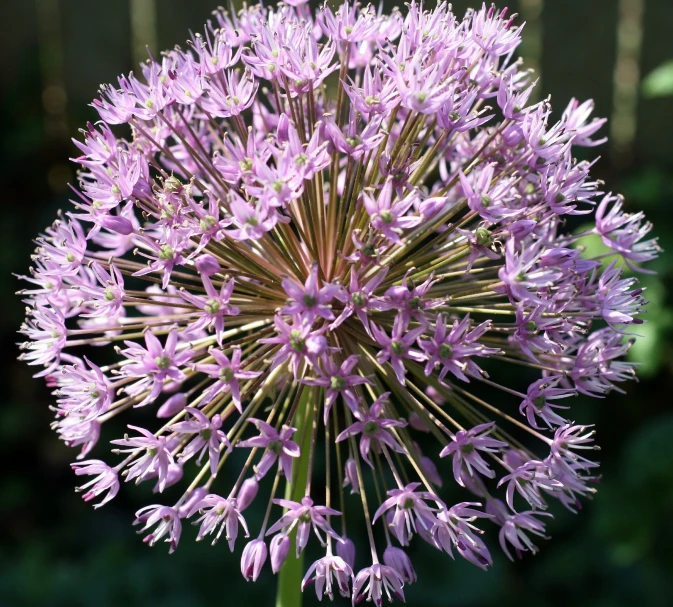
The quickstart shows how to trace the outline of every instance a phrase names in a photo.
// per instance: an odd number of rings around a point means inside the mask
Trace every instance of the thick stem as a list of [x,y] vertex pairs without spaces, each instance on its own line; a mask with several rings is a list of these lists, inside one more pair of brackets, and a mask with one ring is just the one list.
[[[311,429],[315,403],[312,402],[313,391],[304,387],[293,421],[294,428],[304,431],[302,436],[301,455],[294,463],[293,477],[292,482],[286,482],[285,499],[300,501],[304,497],[309,467],[309,455],[312,436]],[[282,567],[278,575],[278,581],[276,607],[302,607],[302,596],[301,584],[303,576],[303,566],[304,556],[303,552],[297,559],[291,552]],[[296,529],[291,532],[292,545],[296,540]]]

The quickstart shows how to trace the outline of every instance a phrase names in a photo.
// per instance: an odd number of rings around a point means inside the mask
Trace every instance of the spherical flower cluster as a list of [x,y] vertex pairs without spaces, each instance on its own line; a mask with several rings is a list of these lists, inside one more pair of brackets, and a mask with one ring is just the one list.
[[[55,430],[67,445],[81,449],[73,471],[88,478],[79,489],[99,507],[116,497],[121,481],[150,482],[162,503],[141,508],[135,516],[149,545],[165,540],[174,551],[187,519],[198,527],[197,539],[226,540],[232,552],[243,542],[241,572],[255,581],[268,560],[274,573],[312,542],[325,555],[308,567],[302,587],[314,583],[317,596],[341,594],[357,601],[403,598],[403,586],[417,579],[405,547],[418,540],[486,569],[493,561],[481,528],[499,528],[499,544],[508,557],[536,551],[553,499],[574,512],[596,479],[592,427],[575,425],[567,403],[578,393],[601,398],[635,373],[623,359],[645,300],[635,278],[622,273],[656,257],[658,249],[642,214],[625,214],[622,201],[590,177],[591,162],[575,160],[574,149],[594,145],[603,120],[591,119],[592,103],[572,101],[555,123],[547,100],[529,105],[534,79],[515,57],[522,30],[506,12],[485,6],[458,19],[445,2],[428,11],[415,2],[389,15],[347,1],[334,11],[326,6],[313,13],[303,0],[288,0],[276,7],[255,5],[234,15],[218,9],[202,34],[101,89],[93,104],[101,119],[78,140],[80,173],[72,207],[38,238],[26,298],[23,357],[54,390]],[[127,433],[113,441],[112,460],[98,443],[102,424],[128,425]],[[589,259],[577,241],[590,233],[600,237],[610,253]],[[440,489],[452,477],[466,501],[447,505]],[[246,520],[246,510],[255,498],[267,504],[264,520]],[[572,215],[593,216],[593,228],[572,232]],[[366,529],[346,528],[347,516],[361,508]],[[522,366],[533,380],[527,388],[506,372]],[[245,454],[243,465],[231,464],[235,453]]]

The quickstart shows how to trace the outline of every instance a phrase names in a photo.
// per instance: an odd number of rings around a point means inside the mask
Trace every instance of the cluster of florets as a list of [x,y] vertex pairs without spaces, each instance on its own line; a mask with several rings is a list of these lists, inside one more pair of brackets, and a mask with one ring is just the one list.
[[[186,518],[198,526],[198,539],[224,537],[233,551],[240,535],[253,536],[242,552],[242,574],[255,581],[268,558],[277,573],[291,551],[300,556],[314,533],[324,553],[305,573],[320,597],[339,593],[380,604],[417,578],[405,549],[414,537],[486,569],[493,561],[480,527],[497,525],[501,547],[509,557],[537,550],[531,538],[544,535],[550,499],[574,511],[596,478],[591,427],[574,425],[566,405],[578,392],[600,398],[634,375],[632,365],[620,360],[631,345],[627,336],[645,302],[634,278],[622,274],[655,257],[658,249],[641,214],[627,214],[619,197],[599,191],[600,183],[590,178],[591,162],[574,160],[573,148],[602,143],[593,137],[605,121],[590,118],[592,103],[571,101],[558,122],[551,123],[549,102],[529,103],[535,82],[514,56],[522,31],[505,12],[484,6],[458,19],[444,2],[430,12],[412,1],[407,12],[388,15],[346,1],[336,12],[325,6],[314,15],[302,0],[276,6],[252,6],[232,16],[220,9],[186,50],[176,48],[105,87],[93,104],[102,121],[85,130],[74,206],[39,238],[27,291],[24,357],[55,390],[55,429],[68,446],[81,448],[74,473],[93,477],[79,489],[99,507],[114,498],[122,480],[155,483],[155,490],[178,498],[140,509],[136,518],[150,545],[164,539],[175,550]],[[88,458],[97,448],[101,425],[119,417],[128,422],[128,434],[114,441],[117,463]],[[253,528],[243,513],[259,493],[267,500],[266,516]],[[598,234],[610,253],[587,259],[578,239]],[[529,386],[511,385],[505,369],[525,366],[537,376]],[[451,476],[468,501],[449,506],[439,490]],[[573,233],[566,227],[568,215],[590,216],[596,205],[594,227]],[[349,509],[362,508],[367,533],[345,528]],[[224,469],[236,449],[248,456],[240,470]],[[130,139],[115,136],[114,125],[130,125]],[[160,421],[147,430],[149,409]]]

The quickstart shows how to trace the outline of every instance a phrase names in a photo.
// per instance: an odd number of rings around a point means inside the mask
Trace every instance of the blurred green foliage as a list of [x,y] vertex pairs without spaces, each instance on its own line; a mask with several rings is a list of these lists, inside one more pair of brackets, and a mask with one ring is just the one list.
[[647,75],[642,84],[643,95],[650,98],[656,97],[673,95],[673,60],[670,60],[658,67]]
[[[49,393],[17,359],[16,332],[22,320],[23,306],[13,293],[20,285],[11,273],[26,273],[34,237],[69,200],[65,184],[73,175],[65,160],[76,152],[66,137],[50,135],[45,122],[35,10],[42,2],[3,2],[0,75],[0,177],[3,211],[0,217],[1,361],[0,432],[0,607],[206,607],[247,603],[264,607],[274,605],[275,580],[267,571],[257,584],[245,584],[239,572],[238,554],[231,555],[224,541],[216,546],[191,541],[195,530],[189,528],[177,552],[169,556],[163,545],[148,549],[130,526],[135,511],[151,497],[133,489],[97,512],[74,493],[75,478],[67,466],[73,456],[50,431]],[[626,605],[661,607],[673,606],[673,474],[673,256],[667,252],[653,265],[656,275],[641,276],[650,303],[646,324],[636,328],[641,337],[630,356],[641,364],[639,382],[603,400],[577,399],[572,408],[578,422],[597,424],[603,478],[596,498],[577,516],[558,510],[539,554],[511,564],[498,552],[494,567],[487,574],[461,560],[454,562],[419,542],[412,548],[420,582],[407,589],[408,604],[421,607],[620,607]],[[556,109],[562,108],[572,96],[596,99],[598,115],[610,115],[612,55],[617,21],[617,2],[611,0],[548,2],[542,15],[543,49],[541,60],[544,91],[551,91]],[[673,252],[673,97],[656,97],[673,91],[673,65],[669,62],[645,79],[633,157],[628,166],[616,166],[606,157],[596,165],[597,176],[626,197],[628,211],[645,210],[664,249]],[[63,78],[68,97],[67,117],[71,132],[96,116],[86,105],[99,84],[131,68],[127,0],[89,1],[61,1],[60,25],[63,41]],[[214,3],[209,0],[159,0],[159,46],[170,47],[190,28],[198,29]],[[646,74],[670,58],[671,0],[647,0],[642,67]],[[590,237],[584,245],[592,249],[601,245]],[[309,593],[305,605],[318,604]],[[455,7],[461,11],[468,2],[459,1]]]

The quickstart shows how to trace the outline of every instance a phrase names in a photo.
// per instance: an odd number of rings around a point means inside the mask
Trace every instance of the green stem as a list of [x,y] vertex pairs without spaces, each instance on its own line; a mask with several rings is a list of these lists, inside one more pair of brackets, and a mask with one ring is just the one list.
[[[312,435],[311,430],[314,412],[314,407],[312,401],[313,390],[304,388],[292,424],[302,432],[301,449],[301,456],[294,462],[293,483],[286,482],[285,499],[300,501],[304,497],[308,473],[310,446]],[[296,539],[296,527],[290,535],[292,542],[291,551],[281,569],[278,575],[278,581],[276,607],[302,607],[302,598],[301,583],[304,573],[303,563],[304,559],[303,552],[298,558],[294,558],[294,547]]]

